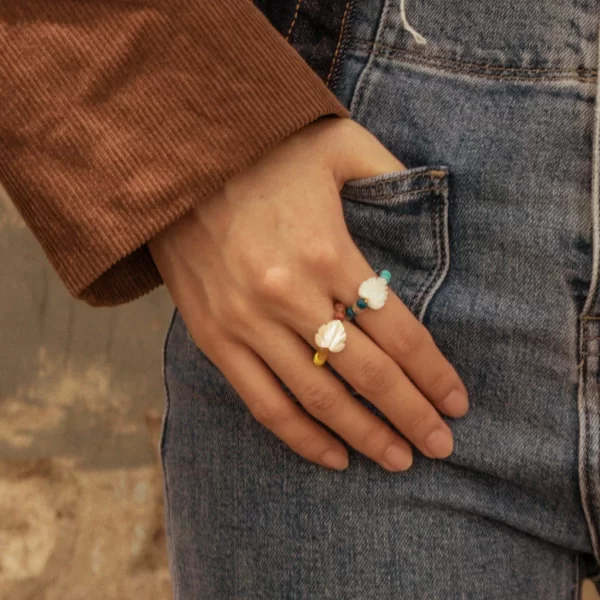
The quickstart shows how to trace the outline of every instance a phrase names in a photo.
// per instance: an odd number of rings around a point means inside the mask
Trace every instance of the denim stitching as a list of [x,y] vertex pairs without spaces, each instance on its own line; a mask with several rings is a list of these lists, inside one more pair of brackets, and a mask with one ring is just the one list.
[[359,45],[381,48],[396,53],[400,53],[413,56],[417,59],[428,60],[445,63],[449,63],[457,65],[497,71],[518,71],[534,73],[567,73],[580,75],[582,72],[597,75],[597,69],[592,68],[570,69],[533,68],[523,67],[510,67],[498,66],[488,63],[486,64],[463,61],[436,56],[427,56],[420,53],[398,47],[391,46],[354,37],[354,41]]
[[[415,60],[409,61],[415,64],[421,64],[433,68],[437,67],[442,68],[445,72],[464,73],[483,78],[495,80],[526,81],[571,81],[576,80],[585,83],[594,83],[596,79],[595,75],[589,75],[584,71],[572,71],[569,73],[576,73],[580,76],[574,77],[565,75],[561,76],[543,77],[530,76],[494,75],[478,72],[464,68],[452,68],[431,60],[422,57],[421,60]],[[398,55],[399,53],[386,52],[377,50],[373,50],[369,56],[382,56],[392,60],[399,60],[403,57]]]
[[434,234],[435,238],[437,259],[436,260],[436,265],[428,278],[426,278],[417,291],[415,295],[414,306],[415,313],[418,320],[421,321],[422,312],[423,312],[422,302],[428,289],[437,276],[438,269],[440,261],[439,242],[439,213],[436,209],[434,220]]
[[588,377],[595,377],[595,373],[590,373],[590,358],[600,356],[598,351],[587,351],[584,338],[591,337],[589,329],[593,320],[597,320],[599,316],[592,316],[581,319],[579,331],[579,351],[582,358],[579,367],[578,394],[578,410],[580,423],[579,434],[579,456],[578,473],[581,501],[595,557],[598,561],[599,545],[597,525],[591,506],[592,501],[593,485],[589,471],[589,465],[588,456],[590,448],[590,426],[589,422],[590,402],[594,400],[588,398]]
[[406,174],[401,173],[396,177],[388,179],[381,180],[381,183],[391,183],[406,179],[407,180],[414,178],[426,176],[432,179],[439,179],[441,180],[445,178],[448,172],[436,170],[427,170],[416,173],[407,171]]
[[450,252],[449,218],[448,214],[449,206],[449,192],[447,187],[440,192],[442,200],[438,210],[438,223],[439,227],[438,236],[438,242],[440,249],[440,258],[438,271],[432,279],[432,284],[424,295],[423,304],[420,316],[420,321],[424,320],[426,310],[437,291],[445,280],[449,270],[451,261]]
[[[600,176],[598,171],[600,164],[600,78],[596,90],[593,138],[592,176],[591,203],[593,248],[592,274],[588,294],[580,316],[579,339],[579,349],[583,364],[579,374],[578,401],[578,409],[580,422],[578,471],[581,501],[596,561],[600,561],[600,547],[598,515],[598,509],[595,505],[594,494],[598,494],[598,483],[595,473],[591,472],[590,453],[592,449],[594,420],[598,420],[598,385],[595,380],[598,370],[598,360],[589,360],[600,355],[596,349],[589,353],[585,339],[593,336],[597,332],[594,321],[600,320],[600,316],[595,308],[598,300],[598,294],[600,263],[600,212],[598,204],[600,197]],[[600,65],[600,39],[598,40],[597,60]]]
[[303,0],[298,0],[295,8],[295,12],[288,32],[286,37],[286,41],[289,40],[297,20],[299,10]]
[[346,3],[340,27],[340,31],[337,45],[335,49],[332,61],[325,85],[329,85],[330,80],[333,73],[336,62],[341,45],[344,34],[344,27],[345,23],[351,0],[346,0]]
[[[416,195],[431,191],[436,192],[440,191],[440,186],[427,187],[429,188],[406,191],[402,191],[395,193],[383,195],[376,195],[370,196],[370,199],[375,200],[384,200],[411,195]],[[348,200],[361,202],[366,196],[363,196],[359,199],[353,198],[347,195],[347,191],[342,196]],[[355,191],[359,192],[362,190],[358,189]]]
[[348,45],[348,36],[345,35],[345,30],[352,31],[355,4],[356,0],[349,0],[348,13],[345,25],[344,26],[344,32],[342,41],[340,46],[338,59],[337,59],[335,68],[334,68],[331,80],[329,84],[330,89],[336,93],[337,85],[339,81],[341,68],[343,57],[345,55]]
[[[363,97],[368,86],[368,79],[372,70],[372,64],[374,59],[374,55],[370,54],[366,64],[363,68],[357,80],[357,81],[350,104],[350,111],[354,119],[358,121],[358,110],[362,103]],[[380,14],[375,36],[375,40],[378,40],[383,34],[384,26],[386,22],[386,17],[387,13],[390,9],[390,0],[384,0],[383,8]]]
[[435,211],[436,247],[438,256],[436,266],[429,279],[422,284],[416,295],[415,308],[418,320],[422,322],[428,303],[427,298],[431,291],[434,290],[440,276],[444,273],[447,260],[445,238],[445,221],[443,214],[445,210],[446,198],[444,198],[445,202],[438,204]]

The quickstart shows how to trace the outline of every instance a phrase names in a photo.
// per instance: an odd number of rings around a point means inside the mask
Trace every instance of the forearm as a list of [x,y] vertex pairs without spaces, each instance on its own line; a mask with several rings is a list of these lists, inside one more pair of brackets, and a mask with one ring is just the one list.
[[230,176],[240,171],[292,133],[324,114],[348,115],[346,110],[249,0],[222,2],[191,0],[168,3],[156,0],[141,5],[123,1],[85,3],[57,0],[51,3],[35,0],[25,3],[4,1],[0,7],[0,50],[4,58],[0,75],[0,179],[71,292],[92,304],[114,304],[135,298],[160,283],[160,278],[144,245],[147,240],[204,199],[212,196]]

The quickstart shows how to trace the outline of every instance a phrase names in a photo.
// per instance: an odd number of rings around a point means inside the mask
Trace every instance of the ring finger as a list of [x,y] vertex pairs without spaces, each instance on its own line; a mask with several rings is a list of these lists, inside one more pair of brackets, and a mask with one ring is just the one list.
[[[422,394],[392,358],[374,343],[372,339],[350,322],[344,322],[347,339],[346,348],[340,353],[330,353],[328,360],[331,365],[359,394],[367,399],[387,416],[391,423],[424,454],[431,458],[444,458],[452,454],[453,440],[450,429],[433,406]],[[314,332],[318,328],[296,323],[297,330],[308,343],[314,346]]]
[[390,427],[349,394],[342,384],[328,369],[317,368],[312,364],[313,352],[296,333],[279,324],[272,323],[264,338],[255,342],[254,348],[273,371],[287,386],[308,412],[343,438],[355,449],[390,471],[399,471],[408,469],[412,463],[412,451],[409,444]]

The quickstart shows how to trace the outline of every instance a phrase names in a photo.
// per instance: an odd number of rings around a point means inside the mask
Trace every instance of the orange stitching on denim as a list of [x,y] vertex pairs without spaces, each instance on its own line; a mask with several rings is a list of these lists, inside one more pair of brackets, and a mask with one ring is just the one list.
[[381,48],[389,52],[374,50],[373,54],[403,54],[413,56],[424,62],[432,62],[446,64],[450,64],[502,72],[506,72],[517,71],[529,73],[552,73],[575,74],[579,76],[586,76],[589,72],[590,76],[597,74],[597,69],[588,68],[574,69],[559,69],[539,68],[535,69],[526,67],[510,67],[496,66],[491,64],[475,63],[445,58],[437,56],[429,56],[416,52],[365,40],[359,39],[354,39],[358,44],[370,48]]
[[385,183],[389,183],[396,182],[402,180],[407,180],[415,178],[424,177],[435,179],[444,179],[448,175],[448,171],[438,170],[427,170],[417,173],[412,173],[400,174],[393,178],[387,179],[383,179],[379,182],[374,182],[374,184]]
[[294,15],[288,32],[286,37],[286,41],[289,40],[295,25],[299,12],[299,10],[303,0],[298,0],[296,6]]
[[[474,76],[490,79],[520,81],[536,81],[535,77],[527,76],[522,77],[507,75],[494,75],[483,73],[471,72],[463,68],[451,68],[443,65],[443,69],[447,72],[453,72],[457,73],[470,74]],[[580,72],[575,71],[570,73],[576,73],[579,75],[578,80],[583,80],[587,83],[592,83],[596,78]],[[544,79],[549,81],[564,81],[573,80],[573,77],[564,75],[566,76],[559,76]],[[385,56],[391,59],[398,58],[387,52],[382,52],[375,50],[373,54]],[[435,63],[431,63],[426,66],[435,67]],[[536,78],[538,80],[543,82],[544,78]],[[424,63],[427,61],[421,61]]]
[[413,173],[401,174],[395,177],[387,179],[383,179],[380,181],[370,182],[365,186],[360,184],[353,185],[351,179],[349,182],[349,189],[363,189],[366,187],[397,182],[403,180],[408,180],[421,177],[437,180],[444,180],[449,173],[446,171],[435,170],[419,172],[420,173]]
[[344,30],[344,26],[350,4],[350,0],[346,0],[346,3],[342,19],[338,41],[334,54],[330,68],[327,78],[326,83],[328,85],[334,69],[340,48],[343,36]]
[[[401,191],[396,193],[390,194],[384,196],[376,195],[367,197],[373,200],[385,200],[404,196],[408,195],[412,195],[419,194],[431,191],[435,191],[440,192],[441,190],[440,186],[432,186],[432,187],[421,189],[406,191]],[[352,194],[349,194],[347,189],[346,191],[342,193],[342,197],[351,200],[355,200],[355,198],[351,198]],[[365,191],[358,188],[354,189],[360,195],[360,191]],[[359,196],[359,199],[357,201],[361,202],[361,198],[365,198],[365,196]]]
[[497,66],[490,64],[474,63],[433,56],[427,56],[417,52],[397,47],[390,46],[378,43],[373,43],[367,40],[356,38],[355,41],[361,44],[371,46],[375,46],[396,52],[413,55],[420,58],[435,60],[442,62],[446,62],[481,68],[489,68],[493,70],[512,71],[545,72],[553,72],[578,73],[582,70],[589,71],[596,74],[597,69],[588,69],[584,68],[579,70],[569,69],[549,69],[545,68],[533,69],[525,67],[507,67]]

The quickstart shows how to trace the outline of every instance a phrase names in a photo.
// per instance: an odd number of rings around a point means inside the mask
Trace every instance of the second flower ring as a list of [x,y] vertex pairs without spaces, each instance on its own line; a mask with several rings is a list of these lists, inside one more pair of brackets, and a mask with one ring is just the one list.
[[377,276],[369,278],[361,283],[358,292],[359,298],[353,306],[347,308],[346,313],[348,319],[351,320],[364,309],[369,308],[373,310],[379,310],[384,306],[388,295],[388,285],[391,279],[391,273],[386,270],[380,270]]

